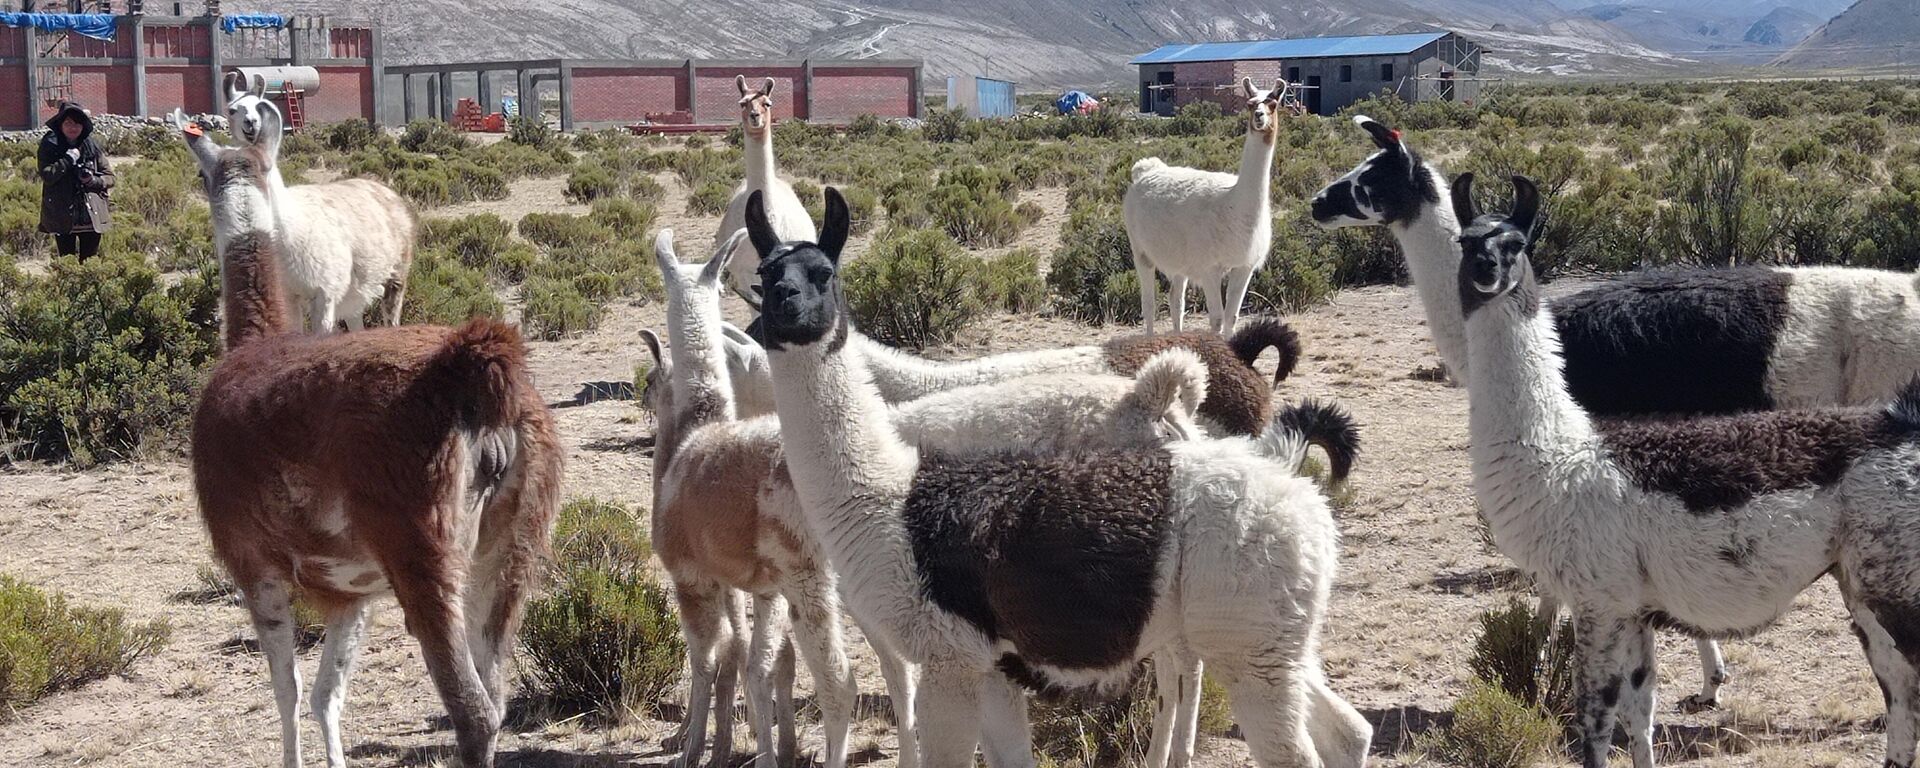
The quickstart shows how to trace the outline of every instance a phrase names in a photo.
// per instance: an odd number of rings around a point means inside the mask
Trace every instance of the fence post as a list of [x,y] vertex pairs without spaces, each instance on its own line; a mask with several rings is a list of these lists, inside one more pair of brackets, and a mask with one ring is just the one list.
[[129,28],[133,52],[133,68],[134,110],[136,114],[144,117],[149,114],[146,65],[147,61],[147,53],[144,43],[144,16],[140,15],[122,16]]
[[434,76],[438,86],[438,97],[435,103],[439,111],[437,118],[444,122],[451,122],[453,118],[454,91],[451,71],[441,71]]
[[477,86],[477,99],[482,109],[482,115],[492,114],[493,99],[491,79],[491,70],[476,70]]
[[688,59],[685,63],[687,95],[687,108],[690,122],[698,123],[697,66],[694,59]]
[[[367,31],[369,43],[367,53],[370,72],[370,91],[373,103],[372,114],[368,117],[375,126],[384,125],[387,121],[385,102],[384,42],[380,30],[370,23]],[[327,54],[332,55],[331,42],[329,38]]]
[[218,14],[211,14],[205,17],[208,31],[209,51],[208,63],[211,76],[211,105],[209,112],[216,114],[225,114],[225,99],[223,71],[223,46],[224,40],[221,33]]
[[571,91],[573,84],[573,65],[563,59],[560,63],[558,84],[559,94],[560,130],[565,133],[574,131],[574,118]]
[[522,68],[516,70],[516,77],[518,116],[523,117],[531,117],[537,120],[543,120],[541,112],[541,106],[538,100],[537,86],[529,70]]
[[28,106],[26,112],[26,123],[23,128],[31,130],[37,124],[42,109],[39,88],[39,58],[35,30],[31,24],[23,27],[25,51],[25,85],[27,93]]
[[810,58],[802,61],[802,86],[804,97],[798,106],[804,111],[795,116],[811,122],[814,117],[814,76],[813,65]]

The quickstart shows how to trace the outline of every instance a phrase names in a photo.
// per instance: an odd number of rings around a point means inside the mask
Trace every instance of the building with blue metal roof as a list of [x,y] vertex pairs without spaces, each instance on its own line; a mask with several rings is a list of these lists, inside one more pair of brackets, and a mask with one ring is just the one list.
[[1232,112],[1246,106],[1238,82],[1249,77],[1265,89],[1280,77],[1303,86],[1302,99],[1311,113],[1329,115],[1356,101],[1384,91],[1410,101],[1436,100],[1476,101],[1482,48],[1449,31],[1423,33],[1168,44],[1129,61],[1139,67],[1140,111],[1172,116],[1184,104],[1209,100]]

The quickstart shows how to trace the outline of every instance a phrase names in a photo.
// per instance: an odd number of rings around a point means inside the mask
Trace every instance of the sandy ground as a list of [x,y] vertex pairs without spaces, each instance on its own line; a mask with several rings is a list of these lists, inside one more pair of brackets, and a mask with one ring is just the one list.
[[[1440,723],[1466,680],[1465,662],[1480,611],[1522,594],[1507,561],[1481,544],[1470,490],[1464,393],[1419,373],[1437,364],[1415,296],[1405,287],[1344,291],[1330,304],[1287,318],[1302,335],[1307,357],[1281,390],[1283,398],[1328,397],[1351,409],[1363,425],[1364,453],[1354,478],[1355,502],[1342,513],[1343,560],[1323,649],[1332,683],[1377,724],[1376,766],[1424,765],[1410,741]],[[249,634],[242,610],[231,604],[200,605],[176,599],[210,560],[183,461],[77,472],[47,466],[0,470],[0,571],[63,590],[82,603],[124,607],[134,618],[166,618],[174,627],[172,643],[126,675],[48,698],[0,728],[0,765],[265,766],[279,761],[278,727],[263,662],[240,642]],[[1734,675],[1718,712],[1680,715],[1671,705],[1697,685],[1698,667],[1689,641],[1663,637],[1659,719],[1664,762],[1700,766],[1878,766],[1880,694],[1844,622],[1835,590],[1824,581],[1808,591],[1779,625],[1751,640],[1726,644]],[[350,759],[363,766],[431,765],[443,762],[453,738],[399,614],[388,601],[375,615],[344,719]],[[652,426],[632,403],[603,402],[556,410],[570,450],[566,494],[619,500],[644,511],[649,500]],[[669,756],[660,744],[678,723],[647,718],[611,728],[528,716],[501,738],[500,764],[526,766],[666,765]],[[585,382],[629,380],[644,352],[637,331],[664,327],[660,305],[621,303],[597,331],[575,339],[532,345],[536,377],[549,402],[569,401]],[[988,317],[935,356],[955,356],[1101,340],[1117,332],[1044,317]],[[552,180],[517,181],[511,200],[436,211],[434,215],[492,210],[513,219],[530,210],[581,210],[561,203]],[[669,191],[660,223],[681,232],[683,257],[703,258],[718,220],[685,215],[685,191],[663,175]],[[852,750],[867,765],[894,765],[896,743],[886,720],[871,715],[858,722]],[[1065,212],[1059,189],[1031,193],[1048,215],[1014,245],[1050,250]],[[1204,741],[1200,763],[1209,768],[1252,764],[1242,743],[1224,738]],[[855,644],[865,704],[884,696],[870,652]],[[307,764],[319,764],[317,727],[304,719]],[[744,321],[747,308],[730,298],[729,317]],[[804,735],[807,749],[821,745],[815,728]],[[309,674],[319,651],[301,655]]]

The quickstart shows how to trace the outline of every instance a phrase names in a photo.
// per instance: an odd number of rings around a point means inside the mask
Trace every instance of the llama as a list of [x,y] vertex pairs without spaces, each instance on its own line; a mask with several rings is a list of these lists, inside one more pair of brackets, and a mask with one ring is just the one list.
[[[1199,330],[1163,335],[1130,335],[1115,337],[1102,344],[1005,353],[961,361],[933,361],[895,349],[850,329],[848,341],[858,348],[883,398],[893,404],[960,387],[1052,372],[1109,373],[1131,377],[1150,356],[1169,348],[1186,348],[1201,356],[1209,374],[1208,393],[1199,410],[1203,424],[1216,434],[1259,435],[1272,419],[1272,386],[1252,368],[1265,349],[1276,349],[1278,360],[1272,385],[1284,380],[1296,365],[1302,351],[1297,334],[1281,320],[1260,317],[1224,340],[1219,335]],[[771,412],[771,379],[763,360],[755,360],[750,352],[742,348],[736,372],[753,369],[753,378],[741,377],[752,396],[743,396],[744,413]],[[757,319],[744,334],[752,338],[761,324]],[[750,339],[742,339],[736,346],[746,348]]]
[[1139,281],[1145,332],[1152,333],[1157,310],[1155,271],[1166,274],[1169,282],[1169,311],[1175,332],[1183,330],[1188,281],[1198,279],[1206,300],[1211,329],[1223,336],[1232,334],[1253,273],[1267,260],[1271,246],[1270,178],[1279,124],[1278,111],[1287,87],[1281,79],[1270,92],[1257,89],[1250,78],[1243,78],[1240,84],[1246,98],[1247,130],[1238,174],[1169,166],[1156,156],[1135,162],[1123,202],[1123,216]]
[[1474,485],[1498,548],[1572,606],[1579,629],[1576,660],[1582,765],[1605,767],[1617,714],[1628,732],[1634,768],[1653,767],[1654,651],[1652,628],[1665,626],[1696,636],[1745,636],[1770,625],[1816,578],[1833,573],[1888,706],[1886,766],[1909,768],[1914,764],[1920,673],[1910,652],[1920,640],[1920,626],[1910,620],[1920,595],[1910,544],[1920,540],[1920,467],[1920,378],[1911,381],[1886,408],[1824,408],[1595,423],[1570,395],[1553,320],[1543,309],[1526,254],[1538,198],[1520,189],[1512,216],[1489,214],[1473,219],[1460,235],[1463,257],[1456,278],[1475,374],[1468,388]]
[[[264,151],[270,205],[264,212],[273,217],[270,236],[274,238],[281,276],[298,312],[304,312],[306,333],[332,334],[341,320],[352,330],[363,330],[363,311],[374,301],[381,302],[386,325],[399,325],[417,228],[416,219],[404,200],[387,187],[372,180],[360,179],[287,187],[280,173],[277,156],[285,126],[277,106],[261,99],[251,107],[260,120],[253,144]],[[212,179],[210,168],[220,148],[188,124],[178,108],[170,119],[187,137],[204,179]],[[238,231],[248,226],[242,222],[225,222],[226,231]],[[219,239],[222,225],[215,225],[216,248],[225,248]]]
[[265,97],[265,78],[256,74],[248,88],[242,88],[243,78],[239,72],[229,72],[223,80],[227,103],[228,130],[248,144],[256,143],[259,137],[259,130],[262,124],[262,105],[268,103]]
[[[1566,348],[1570,389],[1582,406],[1592,411],[1620,414],[1729,409],[1725,407],[1670,409],[1673,397],[1660,391],[1673,383],[1669,372],[1698,366],[1699,375],[1718,376],[1728,372],[1728,367],[1694,362],[1721,359],[1725,352],[1715,347],[1740,331],[1751,309],[1742,309],[1743,297],[1730,294],[1713,301],[1690,303],[1685,295],[1657,289],[1637,300],[1622,290],[1598,288],[1556,304],[1553,311],[1565,337],[1583,341]],[[1470,381],[1465,330],[1457,284],[1461,216],[1470,220],[1470,200],[1452,196],[1442,174],[1402,140],[1401,133],[1363,115],[1354,121],[1372,137],[1378,151],[1317,193],[1311,204],[1312,216],[1322,227],[1386,226],[1398,242],[1421,301],[1433,341],[1456,384]],[[1719,646],[1713,639],[1699,639],[1695,645],[1702,662],[1701,689],[1680,703],[1685,710],[1715,708],[1719,689],[1730,677]],[[1543,592],[1537,613],[1544,618],[1558,615],[1557,596]],[[1722,328],[1715,338],[1703,333],[1692,337],[1708,343],[1694,344],[1684,338],[1703,328]],[[1684,330],[1689,333],[1652,338],[1660,330]],[[1627,339],[1647,339],[1629,347],[1622,342]],[[1647,317],[1682,318],[1647,322]],[[1716,312],[1732,320],[1714,320]]]
[[501,665],[509,656],[525,597],[538,573],[558,503],[564,447],[526,368],[524,344],[513,327],[479,318],[457,328],[414,326],[327,337],[289,334],[279,267],[269,147],[214,148],[201,136],[188,137],[207,174],[222,263],[224,354],[201,394],[191,429],[191,460],[198,503],[216,557],[238,584],[267,661],[280,721],[284,766],[301,766],[298,724],[300,685],[291,605],[295,591],[325,615],[327,629],[311,700],[331,768],[345,766],[339,719],[370,601],[388,593],[397,598],[453,725],[461,766],[490,766],[507,699]]
[[844,199],[830,187],[821,242],[781,243],[758,197],[748,200],[747,228],[761,259],[762,330],[775,378],[781,440],[806,523],[829,557],[850,607],[922,666],[926,681],[916,701],[922,764],[931,768],[972,766],[974,744],[985,744],[990,766],[1034,765],[1023,695],[1016,685],[1107,689],[1123,684],[1136,663],[1155,652],[1188,652],[1206,662],[1228,688],[1255,760],[1265,765],[1363,765],[1372,727],[1326,686],[1316,650],[1337,557],[1337,532],[1330,511],[1314,487],[1242,439],[1174,442],[1158,449],[1009,451],[971,457],[909,447],[886,416],[886,406],[848,337],[847,313],[836,272],[851,221]]
[[[765,79],[758,89],[749,90],[745,75],[736,75],[736,86],[740,94],[741,124],[743,135],[745,178],[733,194],[715,237],[716,246],[744,226],[746,199],[754,192],[764,192],[770,216],[781,236],[799,240],[812,239],[816,234],[815,226],[803,203],[788,183],[778,177],[773,149],[774,102],[771,97],[776,83],[771,77]],[[733,257],[730,275],[734,288],[748,298],[758,282],[754,272],[759,257],[744,243]]]

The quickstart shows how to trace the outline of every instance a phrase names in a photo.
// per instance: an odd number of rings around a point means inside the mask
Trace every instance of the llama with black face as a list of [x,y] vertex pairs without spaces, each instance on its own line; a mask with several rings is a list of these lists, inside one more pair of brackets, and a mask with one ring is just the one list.
[[1634,768],[1653,766],[1654,628],[1671,628],[1696,637],[1741,637],[1760,631],[1791,607],[1795,597],[1820,576],[1833,573],[1889,705],[1886,766],[1912,768],[1915,752],[1915,701],[1920,685],[1909,651],[1919,645],[1920,571],[1913,559],[1920,531],[1920,380],[1908,385],[1888,407],[1802,409],[1657,420],[1595,422],[1570,394],[1552,317],[1543,307],[1526,254],[1538,199],[1520,190],[1513,215],[1487,214],[1470,221],[1458,238],[1464,255],[1455,280],[1474,372],[1469,388],[1473,484],[1498,549],[1571,607],[1577,623],[1577,702],[1583,766],[1605,767],[1617,716],[1628,732]]
[[1337,557],[1337,528],[1318,489],[1243,440],[1174,442],[1156,449],[1028,451],[962,457],[910,446],[902,440],[850,337],[838,266],[850,223],[845,201],[830,188],[820,243],[780,241],[757,200],[749,200],[748,229],[761,258],[763,322],[785,454],[808,526],[827,553],[851,608],[925,669],[917,705],[923,766],[970,768],[976,743],[986,744],[990,766],[1033,766],[1024,695],[1010,682],[1110,690],[1124,683],[1139,660],[1162,650],[1184,649],[1201,658],[1228,690],[1255,760],[1263,766],[1362,765],[1372,728],[1326,685],[1317,649]]

